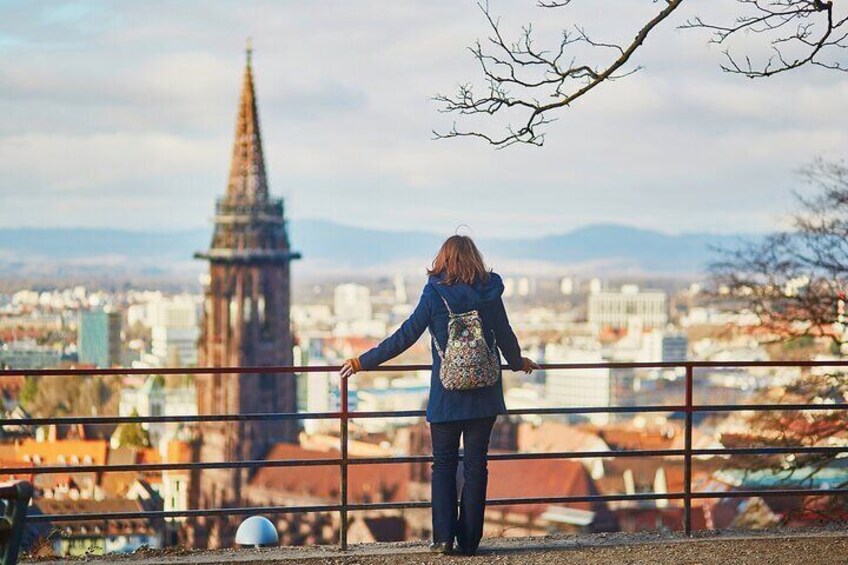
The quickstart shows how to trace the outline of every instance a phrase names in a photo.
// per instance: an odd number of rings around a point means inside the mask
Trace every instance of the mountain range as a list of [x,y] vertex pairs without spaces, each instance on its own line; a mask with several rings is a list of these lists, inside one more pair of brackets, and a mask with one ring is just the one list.
[[[479,238],[478,243],[488,261],[502,271],[591,272],[595,274],[646,273],[683,276],[702,272],[715,256],[715,249],[735,245],[744,237],[739,235],[700,233],[669,234],[658,231],[613,224],[594,224],[560,234],[531,238]],[[212,227],[170,232],[139,231],[87,228],[0,228],[0,277],[29,276],[59,276],[85,273],[157,276],[181,275],[194,277],[205,269],[203,263],[192,259],[193,252],[209,248]],[[293,247],[305,257],[296,268],[305,274],[360,272],[376,273],[408,268],[420,271],[433,257],[444,236],[420,231],[389,231],[348,226],[324,220],[305,219],[290,221],[289,230]]]

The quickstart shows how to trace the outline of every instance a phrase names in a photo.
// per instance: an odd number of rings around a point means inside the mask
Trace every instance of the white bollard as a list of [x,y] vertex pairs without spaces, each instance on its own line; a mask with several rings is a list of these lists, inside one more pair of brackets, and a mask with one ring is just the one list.
[[236,533],[235,543],[239,545],[259,547],[271,545],[277,545],[279,541],[278,533],[273,523],[268,519],[262,516],[251,516],[244,520],[240,525]]

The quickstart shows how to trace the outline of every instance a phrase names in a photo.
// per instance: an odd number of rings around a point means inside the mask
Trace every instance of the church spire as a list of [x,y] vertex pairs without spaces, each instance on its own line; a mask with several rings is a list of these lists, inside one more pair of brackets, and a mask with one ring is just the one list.
[[264,162],[252,69],[252,47],[248,44],[231,163],[226,193],[216,201],[215,216],[215,226],[210,249],[206,252],[196,253],[195,257],[211,260],[214,264],[225,262],[269,262],[284,265],[301,256],[290,250],[285,220],[283,199],[270,197]]
[[227,197],[231,202],[258,203],[267,201],[268,193],[266,176],[252,70],[252,42],[248,39],[246,51],[246,63],[239,106],[227,193]]

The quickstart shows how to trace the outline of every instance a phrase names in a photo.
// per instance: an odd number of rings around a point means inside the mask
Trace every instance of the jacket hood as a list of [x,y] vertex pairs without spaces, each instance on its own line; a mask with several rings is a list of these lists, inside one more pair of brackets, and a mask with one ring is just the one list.
[[429,276],[428,282],[448,303],[454,312],[463,312],[480,308],[485,304],[497,300],[504,293],[504,285],[500,276],[493,271],[485,282],[479,281],[472,285],[460,283],[449,285],[444,283],[440,275]]

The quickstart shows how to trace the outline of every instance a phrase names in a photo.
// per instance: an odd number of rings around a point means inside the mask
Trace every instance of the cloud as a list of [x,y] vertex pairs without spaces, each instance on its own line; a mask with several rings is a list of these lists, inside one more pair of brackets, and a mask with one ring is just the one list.
[[[647,68],[628,79],[609,84],[556,116],[543,149],[519,147],[501,152],[468,140],[433,142],[431,129],[448,127],[455,116],[440,115],[430,97],[478,74],[466,47],[489,32],[474,2],[269,2],[182,2],[14,4],[0,9],[0,99],[5,111],[0,127],[0,223],[9,226],[102,226],[179,228],[207,225],[214,199],[224,192],[247,36],[254,37],[257,93],[272,192],[286,197],[289,215],[338,220],[365,226],[450,231],[461,223],[470,224],[480,236],[554,233],[595,222],[618,222],[670,231],[755,231],[774,226],[787,207],[796,169],[818,155],[839,158],[848,144],[848,114],[839,111],[848,93],[843,77],[812,69],[766,81],[750,81],[720,73],[718,51],[706,47],[704,34],[676,30],[682,19],[653,33],[636,61]],[[581,23],[603,40],[629,39],[634,23],[658,9],[652,2],[574,3],[575,10],[537,10],[532,2],[491,2],[511,35],[532,20],[541,40],[555,39],[561,27]],[[716,14],[731,14],[738,3],[723,0],[709,6]]]

